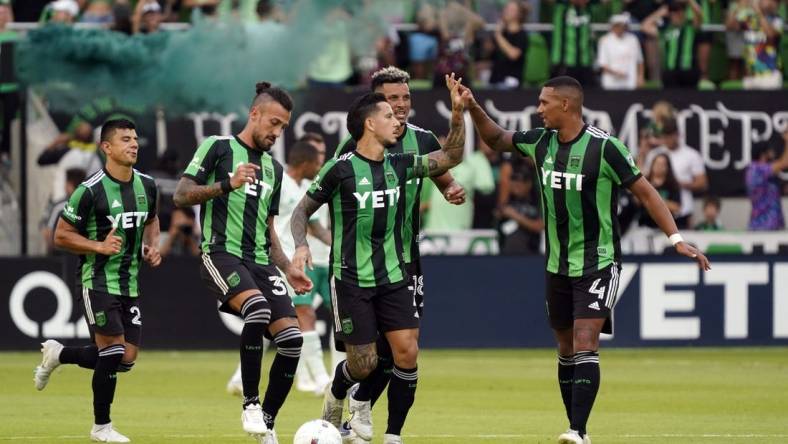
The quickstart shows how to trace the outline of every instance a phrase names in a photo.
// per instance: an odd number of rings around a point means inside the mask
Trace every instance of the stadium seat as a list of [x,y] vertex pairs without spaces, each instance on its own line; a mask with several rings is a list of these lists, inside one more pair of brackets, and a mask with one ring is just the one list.
[[741,245],[737,244],[709,244],[706,249],[705,253],[710,255],[725,254],[743,254],[743,249]]
[[409,83],[410,90],[431,90],[433,86],[432,80],[426,79],[411,79]]
[[743,88],[743,84],[741,80],[725,80],[720,83],[720,90],[742,90]]

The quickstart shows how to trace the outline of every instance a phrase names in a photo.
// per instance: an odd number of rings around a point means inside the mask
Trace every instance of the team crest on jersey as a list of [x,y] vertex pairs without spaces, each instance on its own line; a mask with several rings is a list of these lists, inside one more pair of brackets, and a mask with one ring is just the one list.
[[95,313],[95,322],[97,326],[102,327],[106,325],[107,323],[107,319],[106,314],[104,311],[100,311]]
[[575,169],[580,167],[581,160],[581,156],[575,155],[574,155],[570,157],[569,162],[569,167]]
[[273,169],[267,166],[264,169],[264,171],[265,177],[271,179],[273,176]]
[[235,287],[239,284],[241,279],[237,272],[234,272],[226,278],[227,282],[230,287]]
[[146,197],[143,195],[136,195],[137,205],[144,206],[146,203]]
[[351,334],[354,330],[353,322],[351,318],[346,318],[341,320],[341,328],[343,333],[346,334]]
[[385,174],[387,182],[390,183],[392,183],[396,181],[396,177],[394,173],[390,171],[387,171]]

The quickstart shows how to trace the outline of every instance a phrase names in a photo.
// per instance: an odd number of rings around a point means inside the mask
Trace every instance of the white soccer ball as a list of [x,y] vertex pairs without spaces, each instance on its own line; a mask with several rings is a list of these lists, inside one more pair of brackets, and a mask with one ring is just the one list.
[[296,432],[293,443],[296,444],[342,444],[342,440],[340,432],[330,423],[321,419],[317,419],[308,422],[302,425]]

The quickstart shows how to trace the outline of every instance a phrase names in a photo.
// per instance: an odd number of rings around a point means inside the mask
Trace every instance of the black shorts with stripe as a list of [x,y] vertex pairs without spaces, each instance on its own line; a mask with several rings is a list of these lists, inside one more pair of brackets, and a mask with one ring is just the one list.
[[612,312],[617,297],[619,277],[621,268],[619,264],[614,263],[609,266],[588,275],[577,277],[570,277],[549,272],[546,273],[546,306],[551,328],[559,330],[572,328],[575,319],[606,319],[601,333],[613,334]]
[[370,344],[376,342],[379,336],[389,331],[419,328],[420,322],[413,291],[405,281],[394,284],[381,285],[374,287],[360,287],[337,280],[331,276],[330,283],[332,299],[334,322],[335,340],[354,345]]
[[423,317],[424,299],[424,281],[419,259],[417,258],[409,263],[405,263],[405,268],[410,278],[410,282],[408,286],[408,290],[412,290],[415,300],[419,316]]
[[295,309],[282,276],[274,265],[261,265],[224,252],[207,253],[202,253],[200,270],[202,278],[212,292],[214,292],[221,303],[219,310],[240,317],[240,314],[229,306],[228,301],[236,295],[245,291],[254,289],[259,290],[269,303],[271,311],[270,323],[282,318],[296,317]]
[[142,319],[138,301],[138,297],[132,297],[115,295],[83,287],[79,289],[80,293],[79,301],[83,309],[90,333],[91,339],[95,341],[95,334],[110,336],[124,335],[125,342],[138,346],[141,346],[141,333]]

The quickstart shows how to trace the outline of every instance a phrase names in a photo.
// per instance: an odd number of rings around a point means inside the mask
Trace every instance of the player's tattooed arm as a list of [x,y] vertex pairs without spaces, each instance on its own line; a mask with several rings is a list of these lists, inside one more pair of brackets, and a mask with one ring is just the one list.
[[[296,248],[304,246],[309,247],[306,239],[307,227],[309,224],[309,218],[322,204],[313,199],[307,195],[305,195],[293,211],[291,218],[291,230],[294,240],[294,244]],[[330,234],[328,239],[330,244]]]
[[320,222],[315,220],[316,221],[310,221],[307,229],[307,233],[317,238],[326,245],[330,246],[332,242],[332,236],[330,230],[323,226]]
[[200,185],[193,180],[187,177],[182,177],[177,184],[175,193],[173,197],[174,202],[177,207],[186,207],[202,203],[206,201],[230,192],[248,183],[254,183],[256,175],[256,171],[260,169],[258,165],[250,163],[245,163],[237,166],[232,176],[220,182],[216,182],[209,185]]
[[173,196],[173,200],[176,206],[180,208],[188,207],[193,205],[200,204],[211,199],[226,194],[222,187],[222,183],[218,182],[208,185],[199,185],[193,180],[182,176],[177,185]]
[[476,128],[481,138],[491,149],[501,152],[514,151],[513,137],[514,132],[505,130],[489,117],[480,104],[476,102],[470,89],[465,86],[460,84],[458,90],[462,99],[465,108],[469,113]]
[[453,72],[450,76],[446,76],[446,83],[451,95],[452,109],[449,132],[443,145],[441,150],[433,152],[429,154],[427,175],[432,176],[439,176],[443,174],[448,170],[459,164],[462,160],[465,143],[464,106],[462,97],[459,91],[460,83],[461,79],[455,79]]
[[357,380],[365,379],[378,365],[378,357],[375,343],[370,344],[356,345],[346,344],[347,352],[347,362],[348,370],[353,378]]

